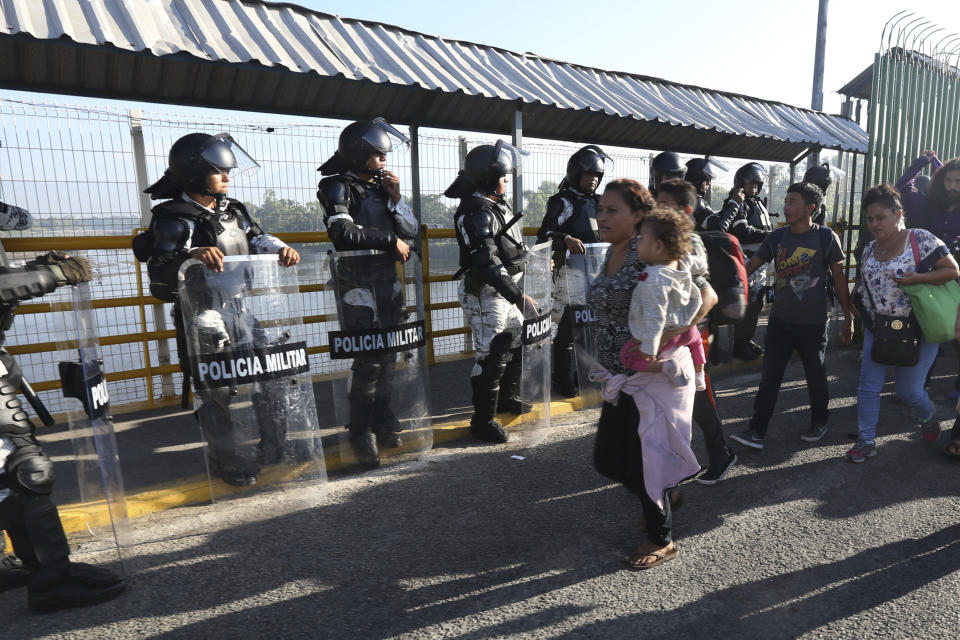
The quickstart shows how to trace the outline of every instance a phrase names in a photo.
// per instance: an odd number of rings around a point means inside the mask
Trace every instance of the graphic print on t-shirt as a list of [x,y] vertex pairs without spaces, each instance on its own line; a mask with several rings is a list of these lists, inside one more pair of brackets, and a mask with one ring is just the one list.
[[791,256],[787,256],[788,247],[781,246],[778,251],[776,263],[776,286],[778,291],[784,287],[789,286],[798,300],[802,300],[806,292],[819,284],[821,278],[810,275],[810,269],[816,258],[818,251],[807,247],[795,247]]

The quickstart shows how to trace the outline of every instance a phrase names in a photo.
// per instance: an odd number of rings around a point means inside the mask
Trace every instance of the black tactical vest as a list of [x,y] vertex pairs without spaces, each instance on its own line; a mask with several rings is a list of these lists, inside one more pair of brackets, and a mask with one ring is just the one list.
[[388,207],[389,196],[383,187],[373,183],[351,180],[349,184],[350,190],[350,197],[349,210],[355,224],[363,227],[389,231],[393,231],[395,227],[393,215]]
[[570,189],[565,189],[558,194],[571,203],[573,207],[573,215],[560,226],[561,231],[578,239],[584,244],[602,242],[596,220],[597,205],[600,197],[596,194],[586,195]]
[[746,200],[747,211],[747,222],[750,226],[767,231],[773,230],[769,214],[766,208],[760,200],[756,198],[751,198]]
[[[519,219],[510,226],[515,217],[505,203],[495,202],[481,196],[473,195],[462,199],[454,218],[454,225],[456,229],[459,218],[486,210],[492,213],[493,221],[490,229],[496,245],[499,259],[510,275],[521,273],[526,250],[523,240],[522,223]],[[472,251],[458,231],[457,238],[460,250],[460,266],[465,269],[473,265],[469,256]]]

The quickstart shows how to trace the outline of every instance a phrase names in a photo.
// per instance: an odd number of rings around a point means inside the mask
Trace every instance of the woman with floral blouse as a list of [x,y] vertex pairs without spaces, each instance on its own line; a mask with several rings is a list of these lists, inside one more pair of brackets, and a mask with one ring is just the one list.
[[[880,409],[880,393],[886,378],[887,366],[874,362],[870,356],[873,344],[872,319],[875,314],[906,318],[912,314],[911,300],[900,285],[924,283],[941,284],[958,278],[960,269],[942,241],[925,229],[905,229],[901,200],[898,192],[889,185],[880,185],[869,190],[863,197],[862,208],[870,231],[875,239],[866,245],[861,257],[860,272],[855,291],[868,317],[864,318],[863,353],[857,400],[858,422],[858,440],[844,456],[849,462],[860,463],[877,454],[875,438]],[[921,336],[919,360],[913,367],[895,367],[896,394],[916,412],[921,422],[921,436],[928,442],[936,442],[940,430],[932,402],[925,389],[925,377],[938,353],[938,345],[927,343]]]

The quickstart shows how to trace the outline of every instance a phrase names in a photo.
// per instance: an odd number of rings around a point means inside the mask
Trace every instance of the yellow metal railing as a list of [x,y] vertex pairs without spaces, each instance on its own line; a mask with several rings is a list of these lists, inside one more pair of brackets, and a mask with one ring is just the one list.
[[[149,295],[139,263],[135,263],[137,295],[97,299],[91,302],[94,309],[138,307],[141,332],[99,337],[101,345],[142,344],[144,366],[140,368],[106,373],[107,381],[116,381],[142,378],[146,382],[147,400],[136,404],[149,407],[172,402],[173,397],[158,402],[154,389],[154,377],[169,375],[180,371],[178,364],[153,364],[150,355],[150,345],[176,337],[174,329],[149,331],[148,308],[154,305],[163,305],[163,301]],[[430,240],[453,239],[456,235],[454,229],[431,229],[421,226],[421,252],[428,364],[434,364],[437,360],[432,339],[470,333],[469,327],[464,326],[438,330],[433,330],[432,311],[459,308],[458,301],[432,302],[430,283],[452,281],[452,274],[432,274],[430,268]],[[75,236],[4,238],[3,245],[8,252],[40,252],[52,250],[70,251],[117,250],[129,250],[132,261],[131,236]],[[330,242],[326,232],[289,232],[274,234],[289,244],[301,244]],[[64,348],[63,343],[44,342],[10,346],[6,349],[13,355],[33,354],[58,351]],[[70,310],[73,306],[68,302],[22,304],[18,309],[20,315],[39,314]],[[43,380],[31,384],[36,391],[56,390],[62,386],[59,380]],[[336,319],[332,314],[303,316],[304,324],[314,324]],[[300,285],[300,292],[323,291],[323,284]],[[327,345],[308,348],[310,354],[328,352]],[[535,236],[537,228],[524,228],[524,236]]]

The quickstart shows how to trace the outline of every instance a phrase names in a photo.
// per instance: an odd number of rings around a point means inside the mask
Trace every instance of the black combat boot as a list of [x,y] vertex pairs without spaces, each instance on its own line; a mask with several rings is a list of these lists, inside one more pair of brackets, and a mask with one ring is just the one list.
[[350,430],[349,440],[350,446],[356,458],[357,464],[360,469],[367,470],[377,469],[380,465],[380,458],[375,437],[371,431],[365,429],[361,431],[356,431],[348,426]]
[[471,377],[472,397],[474,411],[470,425],[470,432],[476,438],[485,442],[504,443],[508,440],[507,432],[495,418],[498,397],[500,389],[496,380],[492,380],[485,374]]
[[521,399],[520,389],[522,372],[522,347],[513,351],[512,359],[506,364],[506,368],[500,381],[500,390],[496,409],[500,412],[518,415],[527,413],[531,411],[531,405]]
[[[56,507],[48,495],[26,494],[8,497],[2,504],[8,509],[18,510],[18,524],[5,524],[17,554],[30,574],[27,582],[29,607],[36,612],[48,612],[69,608],[86,606],[110,600],[120,594],[126,588],[121,578],[111,571],[82,563],[70,563],[69,549]],[[11,512],[4,512],[4,521],[9,523]]]
[[553,345],[553,362],[554,370],[552,380],[554,389],[561,395],[566,398],[571,398],[576,397],[579,393],[578,386],[575,384],[573,372],[575,359],[573,345],[561,345],[557,339]]
[[67,570],[54,580],[41,580],[32,575],[28,587],[28,605],[35,612],[50,612],[63,609],[87,606],[107,601],[119,595],[125,588],[125,584],[118,575],[109,570],[83,563],[71,562]]
[[229,485],[238,487],[255,485],[261,468],[256,462],[235,453],[212,453],[208,456],[210,475],[220,478]]
[[0,593],[12,589],[27,585],[29,575],[29,571],[25,568],[20,560],[15,555],[5,555],[0,560]]
[[[399,448],[402,444],[402,439],[398,432],[402,430],[402,426],[390,407],[392,391],[392,384],[382,378],[376,392],[373,413],[373,428],[378,446],[389,448]],[[392,368],[389,375],[393,375]]]

